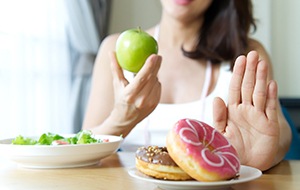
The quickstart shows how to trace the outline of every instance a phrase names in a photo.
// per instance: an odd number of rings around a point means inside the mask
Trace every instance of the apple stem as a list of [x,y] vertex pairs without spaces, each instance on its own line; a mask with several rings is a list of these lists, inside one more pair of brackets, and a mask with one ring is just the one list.
[[138,32],[141,33],[141,27],[139,25],[138,29]]

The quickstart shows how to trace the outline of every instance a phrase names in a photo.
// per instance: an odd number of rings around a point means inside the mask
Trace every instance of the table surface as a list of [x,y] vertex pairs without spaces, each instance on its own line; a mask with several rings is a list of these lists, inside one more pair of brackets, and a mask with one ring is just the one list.
[[[37,169],[23,168],[14,163],[0,157],[0,190],[16,190],[20,189],[24,190],[46,189],[57,190],[61,189],[66,190],[70,189],[72,190],[81,189],[85,190],[94,189],[113,190],[117,189],[136,190],[156,190],[160,189],[153,183],[144,181],[131,177],[128,173],[129,168],[134,167],[135,162],[134,153],[126,152],[118,152],[102,160],[96,165],[85,167],[62,169]],[[280,164],[269,170],[263,173],[261,177],[255,180],[231,186],[229,190],[276,190],[295,190],[300,188],[300,161],[282,161]]]

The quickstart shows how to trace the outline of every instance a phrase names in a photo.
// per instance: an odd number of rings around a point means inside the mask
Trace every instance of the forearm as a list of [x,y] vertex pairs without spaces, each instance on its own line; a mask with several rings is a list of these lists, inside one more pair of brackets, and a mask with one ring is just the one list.
[[90,130],[95,134],[116,135],[118,136],[121,135],[125,138],[130,132],[144,117],[145,116],[141,116],[141,112],[134,107],[126,104],[116,104],[114,108],[109,115],[102,123],[95,125],[85,126],[85,128]]

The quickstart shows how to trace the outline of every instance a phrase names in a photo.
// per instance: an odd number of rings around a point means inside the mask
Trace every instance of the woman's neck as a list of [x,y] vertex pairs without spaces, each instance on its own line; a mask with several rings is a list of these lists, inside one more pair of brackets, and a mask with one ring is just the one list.
[[160,24],[159,38],[158,40],[162,42],[162,44],[171,46],[172,47],[180,47],[183,45],[186,50],[188,50],[193,49],[198,41],[200,28],[202,23],[198,20],[193,22],[181,22],[172,18],[163,15]]

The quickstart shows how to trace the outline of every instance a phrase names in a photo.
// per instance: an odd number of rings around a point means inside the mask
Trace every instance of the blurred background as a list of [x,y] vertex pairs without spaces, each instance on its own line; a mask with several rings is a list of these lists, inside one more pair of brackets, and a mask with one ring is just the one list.
[[[139,26],[146,29],[156,24],[160,20],[161,8],[159,0],[0,0],[0,138],[14,137],[19,134],[26,135],[39,135],[44,132],[67,133],[79,132],[82,123],[86,102],[89,94],[90,82],[94,59],[100,44],[104,37],[112,33],[121,32],[127,29]],[[299,80],[300,62],[299,58],[300,48],[300,12],[296,9],[300,8],[300,0],[253,0],[254,8],[254,14],[257,19],[258,31],[252,35],[264,45],[271,57],[273,64],[274,76],[279,85],[279,94],[283,104],[289,108],[295,123],[299,124],[300,115],[299,110],[300,89]]]

